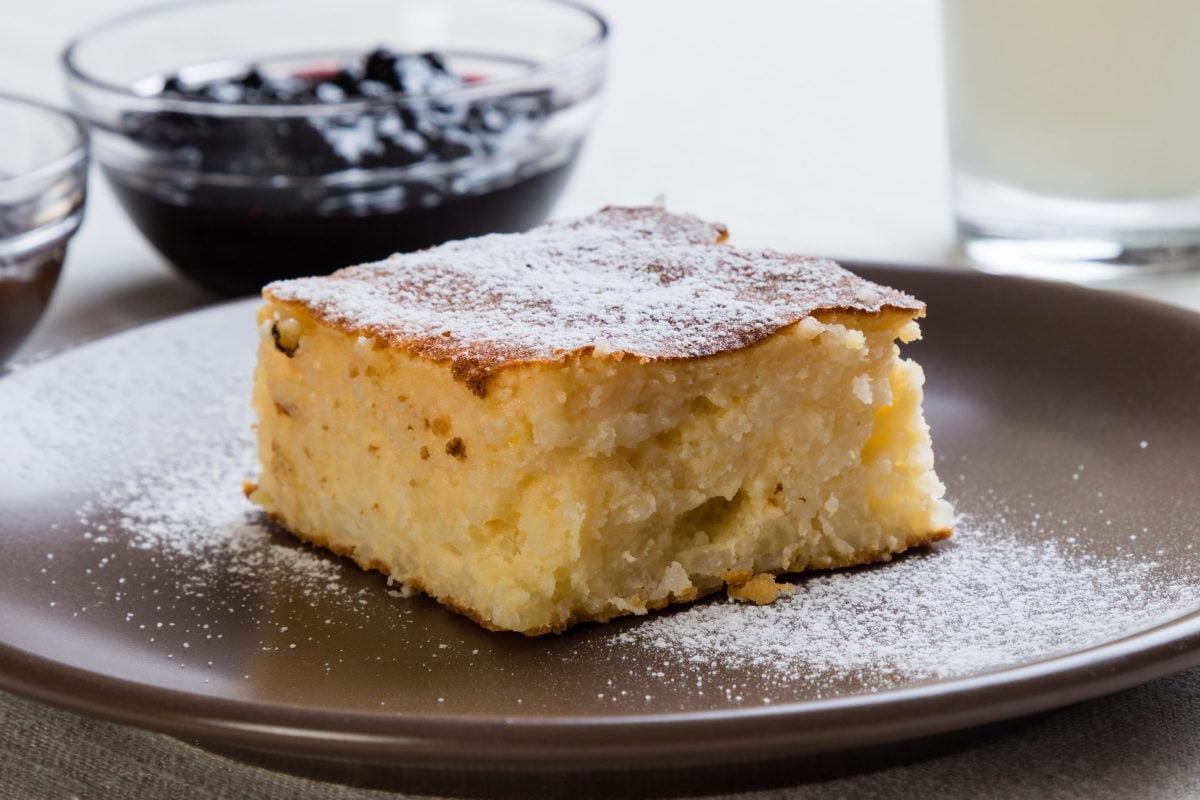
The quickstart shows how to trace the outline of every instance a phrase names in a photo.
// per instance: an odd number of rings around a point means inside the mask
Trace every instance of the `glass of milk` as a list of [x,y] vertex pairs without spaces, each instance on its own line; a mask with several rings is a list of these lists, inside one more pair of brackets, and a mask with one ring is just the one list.
[[1087,281],[1200,268],[1200,0],[942,0],[954,201],[960,242],[967,257],[982,270]]

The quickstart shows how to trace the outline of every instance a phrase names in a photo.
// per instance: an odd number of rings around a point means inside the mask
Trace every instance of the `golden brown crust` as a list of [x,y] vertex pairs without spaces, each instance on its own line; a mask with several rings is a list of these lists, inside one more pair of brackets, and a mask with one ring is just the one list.
[[[768,602],[772,601],[791,584],[774,583],[775,573],[754,574],[750,569],[740,570],[728,570],[720,576],[720,583],[703,588],[693,586],[681,594],[673,594],[645,603],[645,611],[654,611],[673,604],[686,603],[725,589],[734,597],[738,589],[767,574],[776,590]],[[794,563],[779,574],[820,569],[838,569],[890,560],[892,556],[909,549],[945,539],[952,535],[951,529],[946,528],[923,535],[910,536],[899,550],[884,548],[854,554],[840,561],[820,566],[811,566]],[[374,570],[390,577],[391,571],[388,565],[379,560],[361,558],[353,548],[336,545],[329,536],[303,532],[289,525],[280,514],[265,512],[273,522],[307,543],[324,548],[353,561],[365,570]],[[499,632],[514,632],[498,625],[479,611],[451,596],[433,594],[420,576],[410,576],[404,580],[405,586],[428,596],[450,610],[465,616],[486,629]],[[547,625],[516,632],[531,637],[563,632],[577,624],[588,622],[605,623],[637,612],[610,607],[599,612],[584,614],[573,613],[569,618]],[[754,597],[764,597],[760,591],[753,591]],[[246,496],[253,492],[253,483],[243,485],[251,487]]]
[[[513,359],[504,363],[486,365],[462,359],[432,357],[407,351],[408,355],[445,366],[449,366],[452,377],[465,384],[472,393],[481,399],[486,398],[491,384],[499,375],[521,369],[560,364],[582,358],[591,358],[619,362],[632,357],[622,352],[598,353],[590,346],[576,351],[559,353],[553,359],[545,358]],[[878,312],[871,313],[856,309],[821,309],[813,312],[812,317],[823,324],[841,324],[863,326],[869,317],[880,325],[894,328],[910,320],[920,319],[925,316],[925,310],[915,311],[886,307]],[[724,357],[734,350],[724,350],[706,355],[686,356],[662,356],[655,358],[637,358],[643,362],[656,361],[665,362],[698,361]],[[310,310],[300,303],[275,301],[285,308],[292,307],[297,315],[311,314]],[[764,344],[772,337],[766,337],[737,349],[747,350]],[[352,336],[370,336],[369,332],[343,329],[341,333]],[[778,335],[799,324],[797,320],[771,334]],[[380,347],[390,346],[385,342],[375,342]]]
[[763,250],[739,249],[723,243],[728,234],[725,226],[653,208],[608,208],[586,218],[547,224],[526,234],[482,237],[342,270],[326,277],[277,282],[263,289],[269,302],[303,307],[312,317],[333,328],[431,361],[449,364],[453,376],[482,398],[499,372],[516,365],[560,362],[571,357],[632,358],[647,361],[703,358],[749,347],[809,316],[828,314],[874,316],[893,311],[912,318],[924,315],[924,305],[907,294],[860,279],[828,260]]

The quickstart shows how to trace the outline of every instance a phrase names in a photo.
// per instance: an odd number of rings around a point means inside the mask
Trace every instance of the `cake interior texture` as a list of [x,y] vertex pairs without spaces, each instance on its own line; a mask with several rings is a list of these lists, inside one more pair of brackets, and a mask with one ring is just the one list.
[[[949,535],[952,513],[933,467],[933,451],[921,408],[923,376],[919,366],[900,357],[897,343],[915,340],[923,306],[906,295],[869,284],[824,261],[797,265],[824,272],[820,286],[804,288],[805,303],[781,300],[764,321],[720,325],[720,346],[698,333],[700,355],[688,355],[686,342],[668,345],[580,331],[576,339],[547,328],[545,350],[501,328],[490,351],[460,317],[479,304],[468,297],[443,314],[426,306],[413,319],[385,315],[353,292],[380,291],[379,305],[427,301],[430,290],[412,276],[389,278],[394,269],[438,258],[436,250],[393,259],[387,269],[270,285],[260,316],[260,349],[254,392],[262,472],[251,498],[297,536],[339,552],[492,628],[538,634],[694,599],[756,575],[846,566],[887,559],[893,554]],[[709,284],[725,259],[741,256],[723,241],[724,229],[651,209],[613,209],[585,219],[616,249],[639,237],[649,243],[673,236],[677,247],[658,260],[682,259],[690,248],[717,259],[689,277]],[[613,274],[615,280],[655,259],[633,248]],[[469,246],[507,258],[505,246],[484,238]],[[512,299],[488,295],[503,313]],[[741,254],[747,259],[784,257],[769,253]],[[611,319],[591,325],[608,331]]]

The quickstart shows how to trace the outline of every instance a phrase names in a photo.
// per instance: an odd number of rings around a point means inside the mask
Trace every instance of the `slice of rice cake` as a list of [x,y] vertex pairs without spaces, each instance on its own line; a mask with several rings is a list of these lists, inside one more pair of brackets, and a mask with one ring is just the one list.
[[343,554],[492,628],[535,634],[562,631],[576,622],[639,614],[730,586],[753,599],[775,597],[758,575],[877,562],[908,548],[949,536],[952,513],[939,480],[921,407],[923,375],[917,364],[900,358],[897,343],[915,340],[924,305],[907,294],[862,280],[827,260],[729,246],[724,226],[654,208],[608,208],[584,219],[546,224],[525,234],[485,236],[339,271],[331,276],[277,282],[266,287],[254,392],[262,473],[251,499],[296,536]]

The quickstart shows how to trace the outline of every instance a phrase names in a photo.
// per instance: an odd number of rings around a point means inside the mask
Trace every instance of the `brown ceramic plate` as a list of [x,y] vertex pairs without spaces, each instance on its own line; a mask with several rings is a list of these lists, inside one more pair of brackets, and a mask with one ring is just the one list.
[[[1200,316],[1120,296],[979,275],[863,266],[870,276],[912,291],[929,303],[925,340],[908,350],[928,372],[926,408],[942,473],[958,506],[975,514],[996,513],[1010,534],[1034,547],[1069,537],[1080,564],[1102,564],[1111,585],[1135,598],[1129,618],[1104,620],[1113,606],[1077,607],[1080,634],[1040,653],[1016,643],[943,674],[901,669],[876,682],[860,668],[852,675],[798,665],[786,681],[760,663],[715,655],[697,668],[695,648],[677,654],[638,635],[654,620],[634,619],[536,640],[490,633],[422,598],[401,598],[379,577],[301,546],[261,526],[240,498],[238,480],[249,473],[246,399],[255,341],[253,300],[223,305],[133,329],[35,364],[0,379],[0,542],[0,688],[89,714],[224,746],[377,763],[572,770],[620,763],[667,767],[792,756],[900,741],[1012,718],[1108,693],[1200,662],[1200,615],[1193,591],[1200,554],[1192,549],[1200,514],[1196,467],[1200,441]],[[921,567],[932,587],[945,551],[934,550],[875,570]],[[994,603],[1026,602],[1000,593]],[[1155,608],[1138,616],[1142,596]]]

